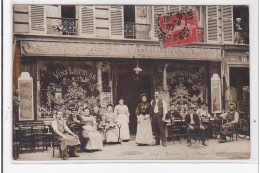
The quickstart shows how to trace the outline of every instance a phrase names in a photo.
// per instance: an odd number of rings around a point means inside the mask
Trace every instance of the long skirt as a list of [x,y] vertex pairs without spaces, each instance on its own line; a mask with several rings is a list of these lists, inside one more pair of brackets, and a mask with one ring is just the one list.
[[143,118],[146,116],[142,115],[139,115],[137,119],[138,121],[137,128],[136,139],[136,143],[139,144],[152,144],[154,140],[153,141],[153,137],[152,130],[151,121],[150,117],[146,119]]
[[110,127],[110,128],[106,130],[105,134],[106,142],[119,142],[119,130],[117,126],[113,127]]
[[83,138],[89,138],[85,147],[85,149],[90,150],[102,150],[103,148],[103,143],[102,136],[98,131],[94,130],[90,131],[86,130],[83,130],[82,135]]
[[129,140],[130,138],[129,126],[128,121],[129,123],[129,117],[125,114],[118,114],[118,118],[117,120],[120,127],[119,126],[120,130],[120,139],[123,140]]
[[77,138],[67,133],[62,134],[68,138],[66,139],[64,139],[61,137],[58,138],[58,142],[59,140],[61,144],[61,150],[64,151],[64,149],[68,146],[75,146],[80,145],[80,140]]

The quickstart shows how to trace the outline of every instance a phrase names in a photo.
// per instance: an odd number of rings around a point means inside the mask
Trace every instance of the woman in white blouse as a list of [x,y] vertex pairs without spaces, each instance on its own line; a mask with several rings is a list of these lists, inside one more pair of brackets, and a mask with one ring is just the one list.
[[129,125],[129,117],[130,115],[127,105],[124,104],[124,100],[121,98],[119,99],[119,103],[116,107],[115,105],[114,114],[116,115],[118,124],[119,124],[120,128],[120,139],[124,141],[128,141],[130,140]]

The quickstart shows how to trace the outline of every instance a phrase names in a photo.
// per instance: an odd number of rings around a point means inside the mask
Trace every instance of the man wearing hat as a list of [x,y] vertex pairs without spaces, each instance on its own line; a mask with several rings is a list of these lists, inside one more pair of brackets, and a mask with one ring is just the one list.
[[221,126],[220,133],[220,140],[217,142],[222,143],[226,142],[226,136],[230,134],[233,129],[238,122],[239,118],[239,114],[236,110],[235,111],[236,107],[235,103],[230,103],[229,106],[229,111],[228,111],[224,114],[220,115],[220,118],[221,116],[223,120],[226,120],[226,123]]
[[78,109],[76,107],[72,107],[71,109],[70,107],[71,113],[72,114],[67,115],[66,120],[66,125],[69,127],[77,125],[80,125],[81,123],[81,117],[82,116],[78,115]]
[[187,115],[185,116],[185,120],[187,129],[186,134],[187,132],[187,138],[188,146],[191,146],[191,139],[190,135],[191,131],[200,131],[201,135],[201,137],[202,145],[207,146],[205,142],[205,129],[201,124],[200,118],[198,114],[194,113],[194,108],[191,106],[189,106],[189,111]]
[[152,124],[153,132],[155,136],[156,141],[156,145],[160,145],[160,140],[162,141],[162,145],[165,147],[167,146],[165,132],[165,122],[164,122],[166,117],[167,111],[167,107],[166,102],[162,99],[159,98],[159,93],[157,90],[154,95],[155,97],[155,99],[151,101],[152,109]]
[[170,105],[170,109],[166,116],[166,120],[177,119],[182,119],[182,117],[179,112],[177,107],[176,107],[174,103],[171,103]]

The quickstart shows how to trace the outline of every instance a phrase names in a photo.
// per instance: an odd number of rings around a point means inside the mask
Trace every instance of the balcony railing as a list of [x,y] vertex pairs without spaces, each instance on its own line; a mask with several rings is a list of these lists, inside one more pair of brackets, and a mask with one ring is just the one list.
[[47,17],[47,34],[60,35],[77,35],[78,29],[78,23],[77,19],[73,18],[61,18],[51,17]]
[[124,25],[124,38],[134,39],[138,39],[149,40],[151,39],[150,32],[151,28],[150,30],[150,25],[148,24],[142,24],[127,22],[125,22]]

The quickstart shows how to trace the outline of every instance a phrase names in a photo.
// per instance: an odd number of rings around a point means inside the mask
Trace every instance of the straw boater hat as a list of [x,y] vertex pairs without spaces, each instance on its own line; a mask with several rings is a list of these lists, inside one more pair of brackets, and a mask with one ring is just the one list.
[[69,109],[71,110],[69,111],[77,111],[79,110],[75,107],[73,107]]
[[147,94],[146,93],[142,93],[140,96],[141,99],[144,95],[147,99]]
[[235,109],[236,107],[236,103],[234,102],[230,102],[229,105],[234,105]]

